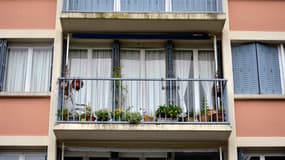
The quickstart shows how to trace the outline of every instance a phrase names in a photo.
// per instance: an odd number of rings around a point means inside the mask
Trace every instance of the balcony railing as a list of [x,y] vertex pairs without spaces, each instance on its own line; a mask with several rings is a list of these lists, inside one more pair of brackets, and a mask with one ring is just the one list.
[[187,12],[194,13],[222,13],[222,0],[64,0],[63,8],[63,12],[153,12],[162,13],[172,12],[189,13]]
[[59,81],[59,104],[57,118],[58,122],[71,122],[76,123],[80,122],[97,123],[208,123],[212,124],[219,123],[227,123],[227,99],[225,91],[226,85],[226,80],[222,79],[140,79],[118,78],[60,78]]

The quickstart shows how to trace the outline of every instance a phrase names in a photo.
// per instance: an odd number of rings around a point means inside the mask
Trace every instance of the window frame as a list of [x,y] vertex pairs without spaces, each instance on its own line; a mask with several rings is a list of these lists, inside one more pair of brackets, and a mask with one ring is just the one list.
[[[49,93],[51,90],[51,80],[52,76],[53,60],[53,46],[47,43],[41,44],[36,44],[38,43],[33,44],[25,43],[21,44],[23,43],[18,44],[17,43],[10,45],[7,48],[5,66],[4,77],[3,84],[3,88],[1,92],[14,93]],[[25,78],[22,79],[25,79],[24,90],[18,92],[12,91],[7,91],[7,75],[8,69],[7,71],[9,60],[9,55],[10,49],[27,49],[28,51],[27,62],[27,66],[25,70],[26,70],[27,74]],[[48,76],[49,80],[48,89],[49,90],[41,92],[37,92],[31,91],[31,83],[33,64],[33,58],[34,50],[36,49],[48,49],[51,51],[50,56],[50,61],[49,65],[50,73]]]
[[[275,45],[277,50],[278,50],[278,59],[279,65],[278,63],[280,78],[281,92],[280,94],[276,93],[266,94],[268,93],[261,93],[261,86],[260,82],[258,82],[258,93],[236,93],[236,91],[234,88],[234,94],[237,95],[238,98],[243,98],[243,94],[244,95],[247,97],[260,97],[264,98],[268,97],[272,98],[277,97],[283,97],[285,94],[285,73],[285,49],[283,44],[266,43],[262,43],[254,41],[247,43],[232,43],[231,46],[232,50],[233,48],[234,47],[239,45],[241,46],[244,44],[255,44],[255,50],[257,50],[257,48],[256,44],[274,45]],[[258,61],[258,54],[256,53],[257,54],[256,58],[257,60],[256,64],[257,68],[257,75],[258,81],[259,81],[260,75],[258,71],[259,70]],[[232,59],[232,65],[233,81],[234,83],[234,76],[236,76],[234,73],[234,62],[233,58]],[[233,57],[233,51],[232,52],[232,57]],[[235,86],[235,83],[234,84]]]

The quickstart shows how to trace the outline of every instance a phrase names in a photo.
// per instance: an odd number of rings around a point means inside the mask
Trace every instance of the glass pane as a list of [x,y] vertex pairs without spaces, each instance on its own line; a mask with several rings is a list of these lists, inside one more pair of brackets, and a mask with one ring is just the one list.
[[265,160],[285,160],[285,156],[267,156],[266,155]]
[[35,92],[45,92],[49,91],[51,70],[51,55],[52,51],[51,48],[38,48],[33,50],[32,70],[31,75],[32,73],[31,82],[31,87],[30,91]]
[[252,157],[251,156],[250,160],[260,160],[260,157],[256,156]]
[[8,155],[0,155],[0,160],[18,160],[19,158],[19,156],[10,155],[12,156]]
[[5,82],[6,91],[15,92],[23,92],[25,91],[26,77],[27,69],[28,53],[28,49],[26,48],[10,48],[8,52],[7,62],[7,66]]
[[25,160],[45,160],[45,156],[41,155],[43,156],[39,156],[36,155],[32,156],[26,156]]

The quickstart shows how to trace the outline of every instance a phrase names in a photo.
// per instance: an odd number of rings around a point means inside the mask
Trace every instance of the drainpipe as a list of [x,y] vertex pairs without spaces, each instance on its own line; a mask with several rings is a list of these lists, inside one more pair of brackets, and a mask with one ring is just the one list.
[[213,37],[213,42],[214,52],[215,66],[215,78],[218,78],[218,65],[217,50],[217,40],[216,35],[212,34],[209,34],[209,36]]
[[223,160],[222,153],[222,147],[220,145],[219,150],[219,152],[220,160]]
[[67,38],[66,53],[66,59],[65,70],[66,74],[65,72],[65,77],[69,77],[69,68],[68,64],[69,54],[70,40],[70,33],[68,33]]
[[61,156],[61,160],[64,160],[64,142],[62,142],[62,149]]

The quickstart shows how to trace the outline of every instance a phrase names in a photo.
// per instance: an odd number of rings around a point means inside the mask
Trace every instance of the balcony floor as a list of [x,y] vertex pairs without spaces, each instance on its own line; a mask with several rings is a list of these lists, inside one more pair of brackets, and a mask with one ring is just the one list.
[[205,32],[218,33],[222,31],[226,19],[226,15],[223,13],[68,13],[62,12],[61,17],[62,27],[64,31],[69,32]]
[[64,123],[57,123],[54,128],[55,134],[58,140],[86,140],[117,141],[115,140],[124,141],[166,141],[164,142],[173,141],[226,141],[228,138],[232,129],[230,125],[225,123],[226,124],[186,124],[182,125],[174,124],[141,124],[137,125],[123,124],[98,124],[82,123],[78,124]]

